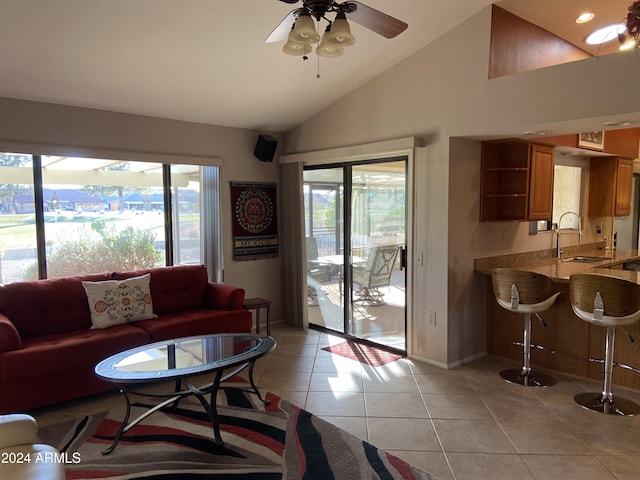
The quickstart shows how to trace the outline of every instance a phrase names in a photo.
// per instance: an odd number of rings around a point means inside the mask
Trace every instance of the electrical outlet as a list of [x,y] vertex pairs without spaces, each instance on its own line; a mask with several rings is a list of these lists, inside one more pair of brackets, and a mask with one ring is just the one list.
[[427,311],[427,324],[434,327],[436,326],[436,313],[433,311]]

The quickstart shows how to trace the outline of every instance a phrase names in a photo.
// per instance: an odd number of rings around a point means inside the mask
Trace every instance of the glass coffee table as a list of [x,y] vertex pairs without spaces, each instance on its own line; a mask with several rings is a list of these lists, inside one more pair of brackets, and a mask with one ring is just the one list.
[[[116,385],[126,400],[126,412],[120,427],[112,444],[102,452],[105,456],[115,449],[122,435],[154,412],[166,407],[176,407],[180,399],[194,395],[207,413],[212,424],[215,442],[219,444],[223,443],[220,433],[220,427],[216,404],[217,393],[221,387],[221,383],[248,367],[251,392],[256,394],[261,401],[266,404],[254,382],[253,373],[255,361],[275,349],[276,341],[271,336],[250,334],[216,334],[181,338],[158,342],[130,349],[114,355],[100,362],[95,368],[95,372],[98,377]],[[149,397],[156,397],[165,399],[147,410],[133,421],[129,422],[132,404],[130,398],[131,394]],[[174,381],[175,388],[165,393],[146,392],[140,389],[149,384]],[[192,384],[191,377],[210,373],[213,377],[213,381],[200,387]]]

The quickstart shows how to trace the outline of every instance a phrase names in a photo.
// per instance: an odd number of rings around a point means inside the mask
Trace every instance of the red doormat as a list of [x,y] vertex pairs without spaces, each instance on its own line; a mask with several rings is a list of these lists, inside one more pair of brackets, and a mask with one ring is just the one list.
[[401,359],[402,355],[392,353],[382,349],[350,341],[346,341],[341,343],[322,348],[323,350],[349,358],[371,366],[379,366]]

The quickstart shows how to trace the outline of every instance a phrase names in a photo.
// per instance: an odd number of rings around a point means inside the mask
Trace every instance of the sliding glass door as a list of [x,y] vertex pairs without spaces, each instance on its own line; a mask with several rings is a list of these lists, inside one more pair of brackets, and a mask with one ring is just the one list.
[[311,324],[321,326],[340,333],[345,333],[344,316],[344,216],[344,173],[341,167],[304,171],[305,237],[307,264],[307,292],[309,320]]
[[406,351],[406,271],[405,267],[406,219],[406,158],[345,164],[337,166],[307,167],[304,174],[306,246],[307,250],[308,312],[311,325],[399,350]]

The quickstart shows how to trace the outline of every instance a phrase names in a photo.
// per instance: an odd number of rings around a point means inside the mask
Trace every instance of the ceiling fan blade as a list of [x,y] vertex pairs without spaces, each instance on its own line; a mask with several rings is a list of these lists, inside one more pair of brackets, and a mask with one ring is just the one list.
[[299,14],[302,9],[298,8],[291,11],[280,23],[269,35],[265,40],[266,43],[270,43],[282,41],[287,39],[290,32]]
[[346,3],[356,4],[357,8],[354,12],[348,13],[347,18],[387,38],[392,38],[403,32],[408,26],[408,24],[359,2],[350,0]]

